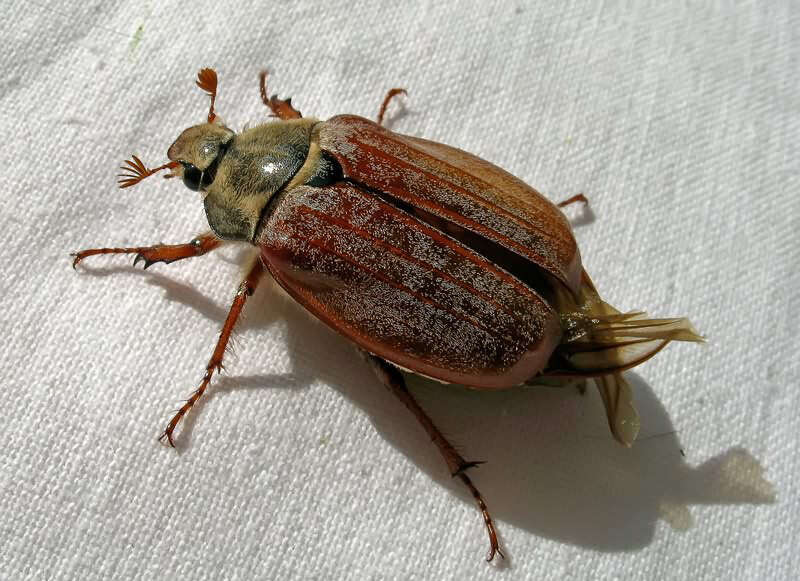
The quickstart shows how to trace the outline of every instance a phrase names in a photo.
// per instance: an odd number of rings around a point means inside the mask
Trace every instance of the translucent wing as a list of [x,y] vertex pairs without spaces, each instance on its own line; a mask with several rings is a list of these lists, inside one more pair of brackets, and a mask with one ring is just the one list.
[[642,312],[622,313],[601,299],[588,275],[584,272],[580,301],[581,309],[574,312],[562,313],[562,326],[567,330],[563,342],[556,350],[545,373],[548,376],[577,376],[594,377],[606,408],[610,428],[616,439],[628,447],[632,444],[639,430],[639,418],[634,406],[631,387],[621,372],[641,364],[674,340],[698,342],[704,341],[686,318],[652,319]]

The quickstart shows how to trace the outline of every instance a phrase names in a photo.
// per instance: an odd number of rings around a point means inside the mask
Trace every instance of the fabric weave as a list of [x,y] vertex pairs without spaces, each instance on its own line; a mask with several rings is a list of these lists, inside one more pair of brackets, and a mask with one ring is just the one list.
[[[0,310],[3,330],[0,441],[0,579],[492,579],[504,567],[506,579],[788,579],[799,569],[798,416],[800,277],[800,89],[798,4],[790,0],[763,2],[368,2],[178,3],[58,3],[12,0],[0,25],[3,40],[0,106],[2,188]],[[130,257],[96,257],[72,272],[69,253],[83,248],[187,241],[207,228],[198,196],[174,181],[151,178],[124,192],[116,189],[115,168],[132,153],[157,166],[181,129],[204,120],[208,100],[192,83],[205,65],[219,71],[218,113],[235,129],[267,119],[258,94],[257,71],[269,68],[268,88],[315,118],[353,112],[374,119],[386,89],[402,86],[410,93],[388,109],[390,129],[460,147],[498,164],[556,201],[583,191],[591,201],[590,211],[570,210],[585,265],[604,298],[621,310],[645,309],[654,316],[689,316],[709,344],[675,344],[629,375],[643,424],[639,440],[629,451],[612,441],[598,394],[539,387],[488,394],[414,380],[411,387],[442,430],[470,460],[488,460],[472,473],[496,520],[508,560],[485,564],[488,545],[479,514],[415,421],[379,384],[348,342],[314,320],[268,283],[248,303],[226,370],[179,434],[177,454],[155,441],[176,406],[198,383],[250,254],[232,247],[175,264],[133,269]]]

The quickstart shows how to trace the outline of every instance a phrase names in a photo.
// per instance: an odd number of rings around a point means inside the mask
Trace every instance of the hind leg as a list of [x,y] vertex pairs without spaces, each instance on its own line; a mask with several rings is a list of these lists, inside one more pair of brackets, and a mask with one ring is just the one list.
[[398,397],[417,419],[438,448],[445,461],[452,476],[461,480],[473,496],[483,517],[490,543],[490,548],[486,561],[491,561],[496,554],[505,557],[499,546],[495,526],[487,507],[480,493],[466,474],[466,470],[482,463],[466,461],[447,440],[420,406],[407,388],[404,377],[398,369],[386,361],[373,355],[365,354],[368,361],[375,372],[384,384],[394,395]]

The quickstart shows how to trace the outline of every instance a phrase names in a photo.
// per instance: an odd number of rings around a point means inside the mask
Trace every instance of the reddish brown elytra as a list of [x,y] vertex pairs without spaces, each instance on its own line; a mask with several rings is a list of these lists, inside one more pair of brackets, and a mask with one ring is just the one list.
[[196,83],[211,99],[207,122],[185,129],[168,150],[169,162],[150,170],[135,156],[121,167],[120,188],[130,187],[166,168],[190,189],[201,192],[210,230],[185,244],[84,250],[74,255],[73,267],[92,254],[131,253],[146,266],[205,254],[229,240],[256,246],[260,256],[241,282],[200,385],[170,421],[161,437],[172,446],[175,427],[203,394],[221,366],[230,335],[247,300],[266,271],[301,305],[358,346],[381,381],[408,407],[437,446],[453,476],[459,478],[475,497],[491,541],[488,560],[501,553],[492,517],[466,471],[479,463],[464,460],[409,393],[401,369],[449,383],[480,389],[505,389],[547,378],[594,377],[602,396],[613,436],[627,446],[635,440],[640,425],[623,371],[646,361],[673,340],[702,341],[686,319],[650,319],[642,312],[620,313],[601,299],[584,268],[571,228],[559,207],[587,200],[581,193],[556,206],[523,182],[485,160],[444,144],[394,133],[381,126],[388,103],[404,90],[391,89],[382,103],[377,123],[350,114],[323,121],[303,117],[290,101],[266,96],[266,73],[261,73],[260,96],[276,120],[235,133],[214,114],[218,75],[211,69],[202,69]]

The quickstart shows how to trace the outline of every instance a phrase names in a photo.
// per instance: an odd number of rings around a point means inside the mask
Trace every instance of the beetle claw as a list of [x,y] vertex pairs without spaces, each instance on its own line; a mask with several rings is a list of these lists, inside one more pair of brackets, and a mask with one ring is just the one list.
[[160,442],[173,448],[176,448],[172,436],[171,432],[167,429],[161,435],[158,439]]
[[145,257],[144,253],[137,253],[134,259],[133,264],[134,268],[139,262],[144,262],[143,270],[145,270],[157,262],[159,260],[151,260]]
[[502,550],[499,546],[492,545],[486,558],[486,562],[492,562],[496,554],[500,556],[504,560],[506,557]]

